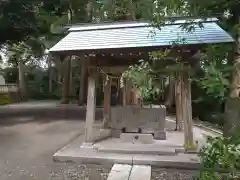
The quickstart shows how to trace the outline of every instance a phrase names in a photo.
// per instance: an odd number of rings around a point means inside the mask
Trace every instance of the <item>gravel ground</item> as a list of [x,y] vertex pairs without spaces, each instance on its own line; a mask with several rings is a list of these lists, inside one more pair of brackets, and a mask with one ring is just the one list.
[[[79,165],[68,163],[57,163],[53,162],[53,154],[78,136],[83,136],[85,120],[84,119],[68,120],[41,119],[30,116],[32,117],[10,118],[6,119],[0,118],[0,180],[103,180],[107,179],[107,176],[110,171],[111,167],[95,165]],[[165,169],[152,169],[152,180],[188,180],[192,179],[189,172],[164,170]],[[167,122],[167,127],[172,130],[175,126],[174,123]]]
[[54,120],[46,122],[39,119],[36,120],[32,117],[25,117],[27,118],[9,119],[0,119],[0,180],[105,180],[108,172],[110,171],[111,167],[95,166],[91,165],[91,166],[78,165],[67,163],[57,163],[53,162],[53,154],[59,149],[63,147],[78,136],[82,136],[84,131],[84,121],[78,120]]
[[[46,122],[39,120],[35,121],[33,117],[20,118],[12,120],[0,120],[0,180],[106,180],[111,167],[95,165],[79,165],[68,163],[55,163],[52,159],[54,153],[59,149],[63,147],[78,136],[83,136],[84,128],[84,121],[76,120],[69,121],[65,120],[54,120]],[[183,172],[170,171],[161,169],[153,169],[152,176],[152,180],[190,180],[191,176]],[[8,121],[7,126],[4,121]]]
[[154,169],[153,167],[152,172],[152,180],[193,180],[195,176],[196,178],[197,172],[181,170],[167,169]]

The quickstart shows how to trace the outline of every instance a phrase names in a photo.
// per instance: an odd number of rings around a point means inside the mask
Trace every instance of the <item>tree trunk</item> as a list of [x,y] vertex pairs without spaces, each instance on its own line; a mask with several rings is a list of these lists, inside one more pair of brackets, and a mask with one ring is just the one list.
[[170,75],[169,77],[169,82],[167,96],[165,102],[165,106],[169,109],[171,109],[172,105],[173,107],[174,99],[174,80]]
[[72,73],[73,73],[72,67],[72,63],[73,59],[71,58],[68,60],[70,61],[69,74],[69,99],[70,101],[73,100],[74,93],[73,86],[73,77]]
[[52,60],[50,55],[48,55],[48,64],[49,78],[49,95],[53,94],[52,93],[52,74],[53,76],[52,67]]
[[70,84],[70,75],[71,61],[71,57],[66,57],[64,60],[63,64],[64,70],[63,78],[62,93],[62,97],[61,104],[68,104],[69,102]]
[[90,1],[87,5],[87,22],[92,22],[93,16],[93,3],[91,2]]
[[235,50],[235,55],[233,64],[234,70],[233,69],[230,85],[230,98],[234,98],[232,99],[239,98],[240,96],[240,66],[239,68],[240,64],[240,38],[237,43],[236,41],[234,48]]
[[[240,29],[239,27],[237,36],[237,40],[234,45],[232,54],[230,54],[229,59],[229,64],[231,64],[234,68],[231,75],[230,84],[230,88],[229,97],[226,103],[225,110],[225,119],[224,128],[223,133],[224,131],[224,136],[228,136],[240,130],[240,125],[239,120],[240,116],[239,113],[240,97]],[[240,18],[239,16],[236,22],[240,25]]]
[[135,9],[135,5],[133,0],[131,0],[129,1],[130,5],[129,3],[130,14],[130,18],[129,16],[130,20],[136,20],[136,14]]
[[26,93],[26,86],[24,72],[24,65],[22,61],[21,60],[18,62],[18,66],[19,80],[19,89],[22,101],[23,100],[27,100]]

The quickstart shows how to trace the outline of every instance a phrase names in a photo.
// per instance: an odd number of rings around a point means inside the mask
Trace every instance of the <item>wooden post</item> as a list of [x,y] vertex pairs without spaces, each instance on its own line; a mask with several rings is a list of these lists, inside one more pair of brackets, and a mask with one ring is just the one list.
[[125,90],[126,94],[125,96],[126,100],[126,105],[130,105],[131,103],[131,94],[132,86],[130,85],[132,85],[130,81],[128,80],[127,79],[125,84],[126,88],[126,92]]
[[93,124],[95,120],[96,101],[96,81],[95,83],[96,76],[95,78],[96,72],[93,71],[89,73],[88,80],[88,88],[87,105],[86,119],[85,132],[85,143],[93,143]]
[[80,80],[79,95],[79,100],[78,104],[81,105],[83,105],[85,102],[86,87],[84,86],[88,83],[85,82],[87,73],[87,68],[86,66],[87,62],[86,62],[87,60],[83,57],[81,57],[81,73]]
[[182,74],[181,92],[182,108],[182,113],[184,128],[184,145],[185,149],[194,149],[193,131],[192,114],[191,95],[191,90],[189,81],[189,77],[188,73],[183,73],[185,74]]
[[183,127],[183,119],[182,114],[183,116],[182,111],[183,109],[182,108],[181,91],[182,76],[178,73],[176,76],[175,83],[174,82],[175,88],[175,97],[176,113],[176,126],[175,130],[177,130],[182,131]]
[[104,128],[108,128],[108,122],[110,121],[111,113],[110,115],[111,111],[110,112],[111,108],[111,77],[110,79],[107,75],[104,83],[104,115],[103,126]]
[[127,80],[123,79],[123,83],[122,92],[122,99],[123,97],[122,103],[123,101],[123,106],[126,106],[127,105],[126,98],[126,81]]

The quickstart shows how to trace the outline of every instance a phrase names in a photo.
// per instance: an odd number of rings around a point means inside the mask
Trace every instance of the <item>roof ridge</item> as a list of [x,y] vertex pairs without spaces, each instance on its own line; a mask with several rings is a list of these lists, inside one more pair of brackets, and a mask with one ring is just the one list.
[[[143,27],[147,26],[151,26],[151,22],[146,20],[139,20],[135,21],[122,21],[112,22],[94,23],[87,24],[77,25],[79,24],[69,26],[68,28],[70,32],[75,31],[84,31],[97,30],[110,29],[129,28]],[[207,19],[199,18],[189,18],[187,19],[179,19],[171,21],[172,20],[165,21],[164,25],[175,25],[187,23],[191,22],[191,21],[196,23],[203,22],[211,22],[219,20],[216,18],[205,18]]]

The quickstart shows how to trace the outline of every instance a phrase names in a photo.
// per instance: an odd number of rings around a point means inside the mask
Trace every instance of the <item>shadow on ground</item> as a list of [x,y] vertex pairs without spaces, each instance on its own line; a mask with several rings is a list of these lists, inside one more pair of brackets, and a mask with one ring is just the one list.
[[[71,105],[62,105],[56,104],[49,102],[50,103],[43,102],[39,101],[41,102],[31,103],[22,103],[6,106],[4,106],[0,107],[0,126],[10,126],[18,124],[23,124],[31,122],[40,123],[48,123],[54,121],[62,120],[69,121],[85,121],[86,115],[86,107],[79,106],[70,104]],[[103,112],[102,108],[98,108],[97,107],[95,115],[97,121],[98,120],[102,119],[102,116]]]

